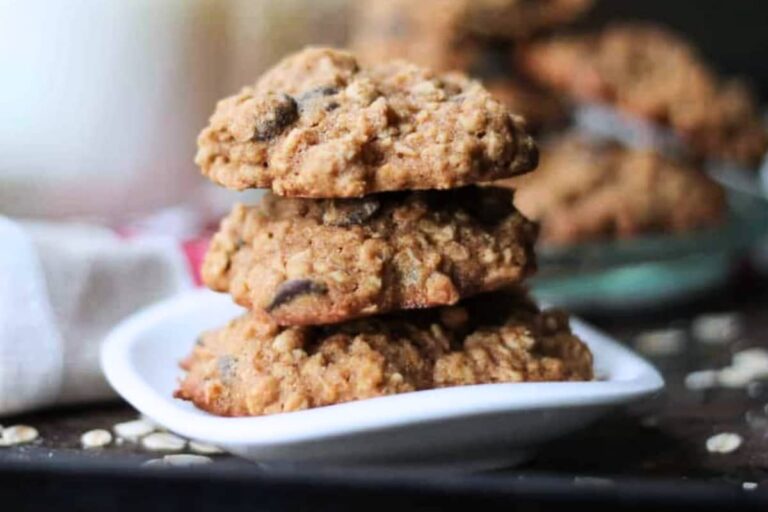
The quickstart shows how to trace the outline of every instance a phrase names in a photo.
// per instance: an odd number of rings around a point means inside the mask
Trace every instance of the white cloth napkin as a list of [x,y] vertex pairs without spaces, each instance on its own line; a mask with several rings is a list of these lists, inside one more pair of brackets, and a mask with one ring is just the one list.
[[143,236],[124,238],[105,228],[85,224],[29,222],[14,221],[0,215],[0,416],[18,413],[47,406],[101,400],[114,396],[99,368],[99,345],[111,328],[121,320],[141,307],[194,286],[188,262],[178,242],[171,237]]

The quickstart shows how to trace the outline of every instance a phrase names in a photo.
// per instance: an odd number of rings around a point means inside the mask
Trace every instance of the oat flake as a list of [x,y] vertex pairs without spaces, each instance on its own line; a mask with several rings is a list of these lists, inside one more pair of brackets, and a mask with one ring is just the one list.
[[181,451],[186,445],[186,440],[171,433],[161,432],[156,432],[146,436],[142,440],[142,446],[146,449],[152,451]]
[[88,449],[101,448],[111,443],[112,439],[112,434],[108,431],[104,429],[95,429],[84,433],[80,438],[83,449]]
[[740,435],[733,433],[719,433],[707,439],[706,444],[707,451],[711,453],[727,454],[735,451],[742,445],[742,438]]
[[225,453],[223,449],[211,444],[194,441],[190,441],[189,446],[190,450],[196,453],[206,455],[222,454]]
[[0,437],[0,446],[10,446],[20,444],[28,443],[33,441],[39,437],[38,431],[33,427],[25,425],[14,425],[3,429],[2,430],[2,437]]
[[112,429],[119,438],[128,440],[134,442],[138,442],[143,437],[155,431],[155,426],[151,423],[143,419],[138,419],[134,420],[115,424]]

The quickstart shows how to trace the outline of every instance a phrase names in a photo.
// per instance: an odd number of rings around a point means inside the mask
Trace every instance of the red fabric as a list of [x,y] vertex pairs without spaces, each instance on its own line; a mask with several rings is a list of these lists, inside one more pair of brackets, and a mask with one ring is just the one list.
[[202,263],[210,241],[209,237],[199,237],[194,239],[186,240],[182,242],[182,248],[186,257],[196,286],[202,286],[201,271]]

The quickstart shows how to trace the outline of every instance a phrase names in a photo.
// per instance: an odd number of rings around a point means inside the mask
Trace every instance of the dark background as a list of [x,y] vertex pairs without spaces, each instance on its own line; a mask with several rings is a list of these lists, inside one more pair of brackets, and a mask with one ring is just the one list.
[[748,79],[765,102],[768,98],[768,0],[599,0],[590,23],[601,23],[612,18],[628,18],[658,21],[688,36],[698,47],[715,68],[727,75],[737,75]]

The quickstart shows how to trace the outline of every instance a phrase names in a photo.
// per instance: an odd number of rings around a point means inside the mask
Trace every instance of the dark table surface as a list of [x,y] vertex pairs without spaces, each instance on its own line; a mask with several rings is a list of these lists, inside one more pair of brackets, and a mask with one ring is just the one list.
[[[768,281],[756,278],[748,270],[729,288],[675,307],[587,317],[595,325],[631,345],[636,343],[638,335],[659,329],[681,329],[690,334],[691,322],[702,315],[717,313],[736,313],[743,331],[728,343],[704,344],[689,335],[680,351],[665,355],[646,354],[664,374],[668,390],[659,398],[615,413],[579,432],[542,447],[534,459],[517,468],[467,477],[432,478],[428,475],[400,475],[395,479],[401,491],[411,482],[420,482],[419,493],[432,488],[440,495],[449,488],[454,490],[469,482],[468,492],[523,492],[532,488],[575,490],[582,496],[598,495],[616,487],[631,492],[638,487],[625,487],[626,482],[644,482],[672,500],[676,491],[702,496],[701,491],[722,490],[710,503],[754,503],[748,500],[768,497],[768,382],[756,382],[746,388],[697,391],[685,387],[685,376],[692,371],[727,366],[733,353],[752,346],[768,347]],[[37,427],[41,438],[32,444],[0,449],[0,489],[22,473],[30,483],[36,474],[54,468],[42,488],[48,488],[67,474],[74,479],[85,472],[92,479],[108,473],[118,480],[123,476],[147,474],[141,463],[157,456],[130,442],[95,450],[80,449],[80,434],[95,428],[110,429],[115,423],[135,418],[138,414],[125,404],[114,403],[50,411],[1,420],[4,425],[23,423]],[[215,456],[213,464],[191,471],[207,481],[217,476],[263,482],[264,477],[314,482],[313,477],[328,478],[327,485],[355,482],[371,490],[385,489],[393,476],[385,473],[339,473],[292,468],[270,473],[251,463],[227,455]],[[745,440],[740,448],[729,454],[708,453],[705,441],[715,433],[736,432]],[[745,482],[758,484],[756,490],[742,490]],[[317,491],[319,484],[308,487]]]

